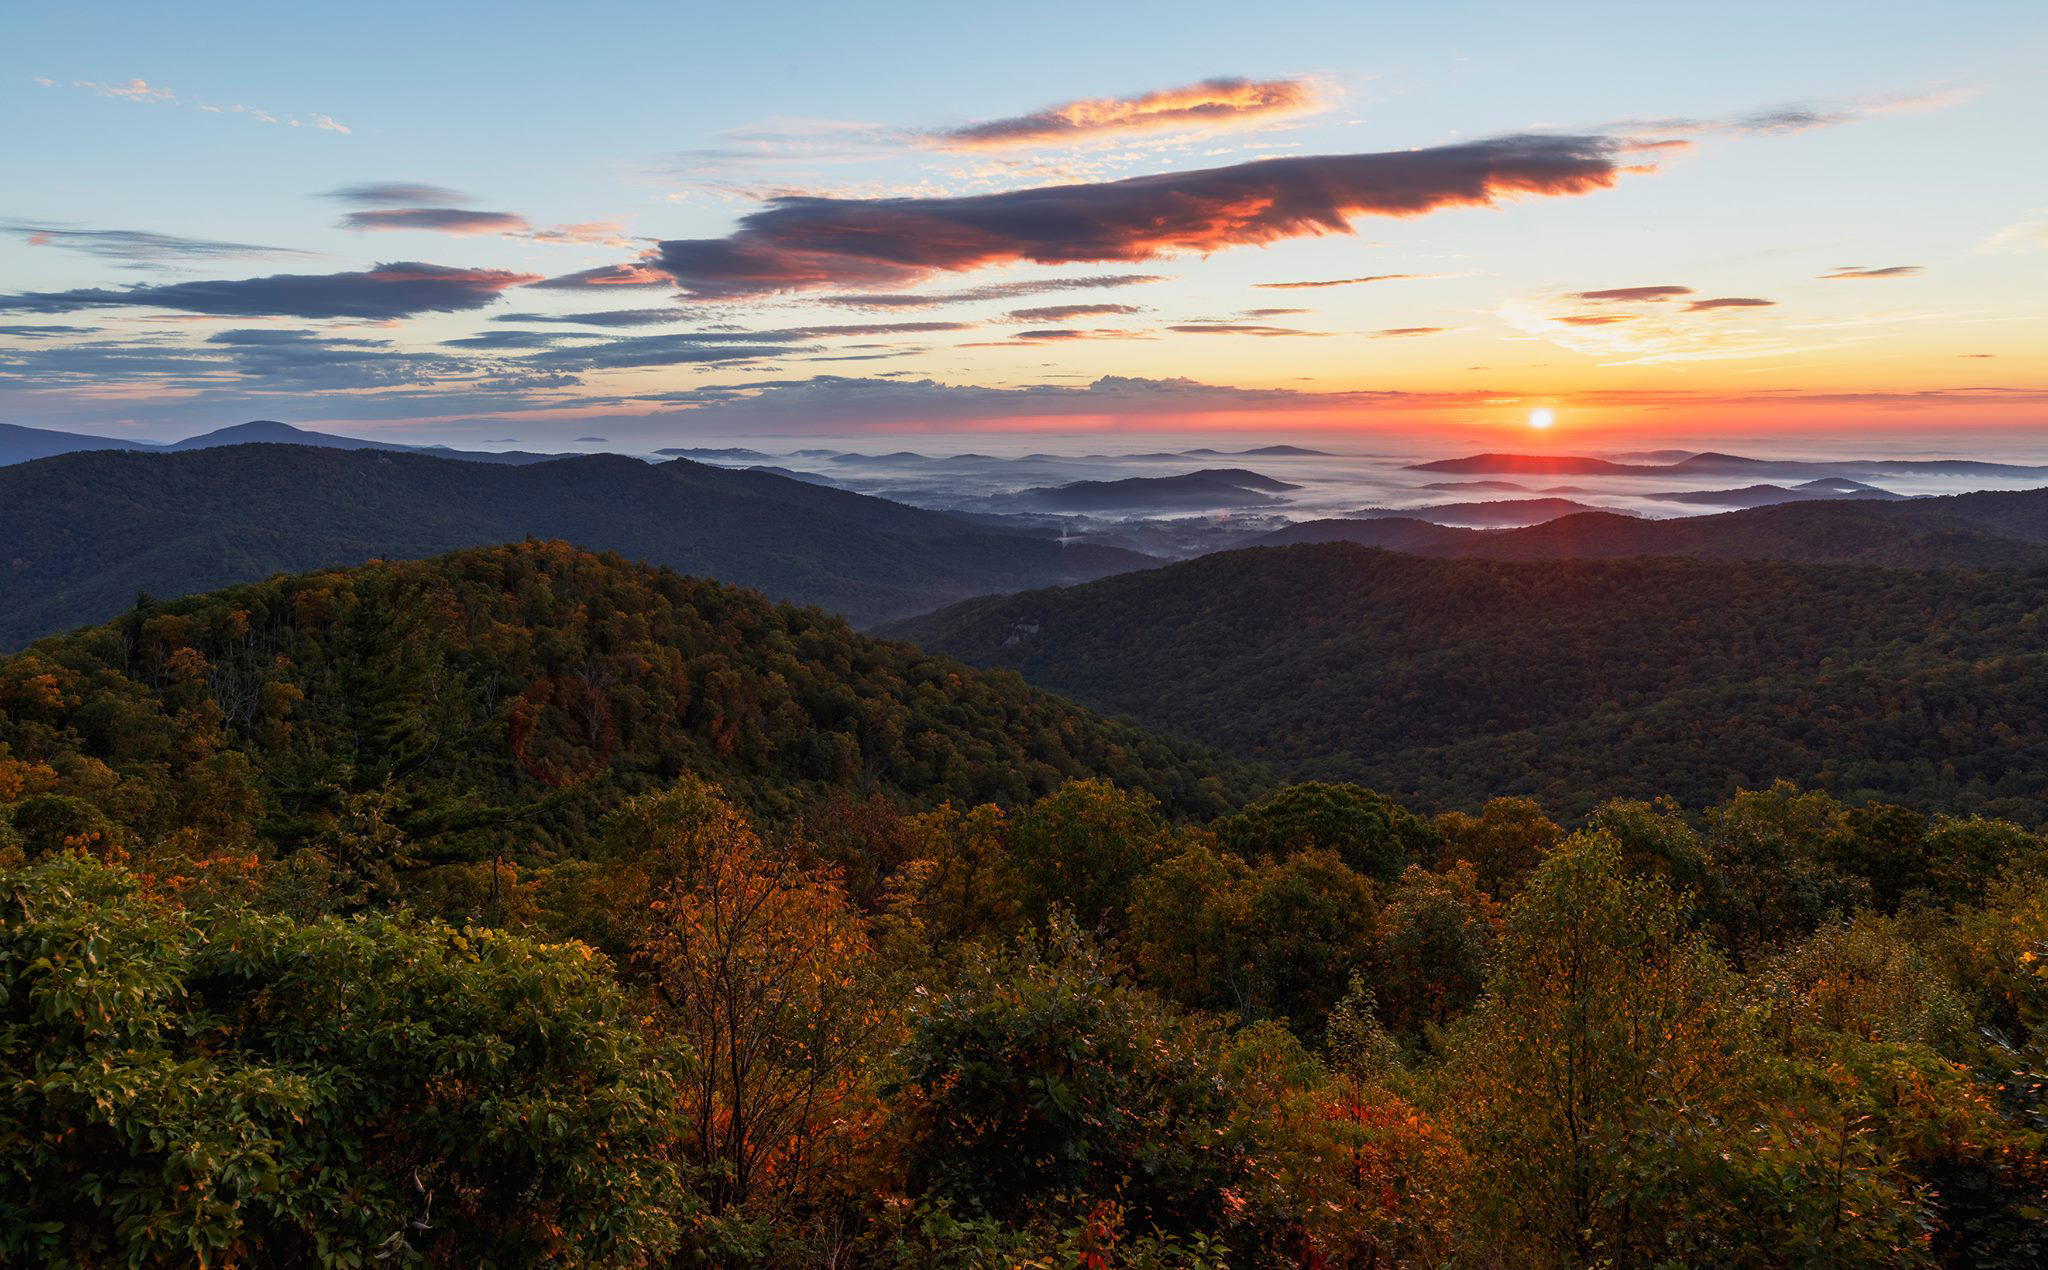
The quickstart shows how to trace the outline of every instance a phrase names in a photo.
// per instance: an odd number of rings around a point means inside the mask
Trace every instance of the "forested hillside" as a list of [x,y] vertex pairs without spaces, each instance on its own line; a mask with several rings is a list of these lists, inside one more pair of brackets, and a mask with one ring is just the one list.
[[48,639],[0,664],[0,783],[86,800],[124,833],[154,839],[186,832],[219,843],[349,843],[345,851],[379,851],[387,829],[427,856],[459,859],[587,852],[596,816],[612,801],[695,772],[763,811],[779,815],[833,793],[860,800],[879,793],[915,806],[947,798],[1013,803],[1085,775],[1150,790],[1178,812],[1217,812],[1254,787],[1240,771],[1027,688],[1012,675],[982,672],[853,632],[837,617],[769,603],[754,593],[552,543],[526,544],[304,575],[132,610],[114,623]]
[[949,516],[763,473],[729,471],[681,460],[654,466],[621,456],[599,455],[512,466],[366,450],[251,444],[169,453],[74,453],[0,469],[0,649],[122,612],[141,591],[167,598],[293,571],[360,563],[373,557],[412,558],[529,536],[561,539],[764,590],[776,598],[818,604],[860,623],[917,612],[975,594],[1094,578],[1148,562],[1135,553],[1004,533]]
[[2048,814],[2039,774],[2048,768],[2048,647],[2042,642],[2048,571],[1916,571],[1713,560],[1445,561],[1335,544],[1231,552],[1075,588],[977,600],[893,627],[893,632],[977,664],[1015,668],[1036,684],[1302,777],[1358,779],[1431,807],[1470,806],[1498,793],[1532,794],[1563,810],[1582,809],[1603,796],[1649,797],[1665,792],[1699,804],[1784,776],[1851,796],[1885,796],[1929,809],[1976,810],[2037,820]]

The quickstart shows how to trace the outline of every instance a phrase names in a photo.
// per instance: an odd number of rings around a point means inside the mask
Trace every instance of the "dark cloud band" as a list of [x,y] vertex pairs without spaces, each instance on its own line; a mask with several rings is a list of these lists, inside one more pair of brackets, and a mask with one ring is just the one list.
[[59,313],[110,307],[143,307],[222,316],[385,319],[406,317],[428,312],[454,312],[481,308],[493,302],[504,289],[536,281],[536,276],[501,270],[461,269],[414,262],[382,263],[371,270],[318,275],[281,274],[251,279],[185,282],[123,289],[85,289],[0,295],[0,311]]
[[1490,205],[1511,197],[1575,195],[1613,186],[1622,169],[1615,157],[1624,144],[1603,137],[1518,137],[1428,149],[1357,155],[1285,157],[1198,171],[971,196],[861,200],[785,196],[744,219],[728,238],[662,241],[652,261],[696,297],[737,296],[841,286],[905,287],[937,273],[1024,262],[1043,264],[1137,260],[1348,231],[1351,218],[1367,215],[1414,216],[1449,207]]

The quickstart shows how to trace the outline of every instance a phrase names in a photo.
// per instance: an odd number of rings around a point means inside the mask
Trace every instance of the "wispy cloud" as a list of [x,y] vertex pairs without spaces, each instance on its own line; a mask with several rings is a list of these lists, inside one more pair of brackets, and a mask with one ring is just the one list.
[[[1122,274],[1027,280],[940,292],[889,292],[842,294],[817,297],[817,302],[847,308],[880,310],[921,309],[954,304],[1009,300],[1028,296],[1074,290],[1109,289],[1167,281],[1166,276],[1150,274]],[[673,281],[664,273],[664,281]]]
[[1982,244],[1979,250],[1990,252],[2024,252],[2048,249],[2048,211],[2036,211],[1997,232]]
[[1043,306],[1013,310],[1005,316],[1010,320],[1024,322],[1063,322],[1082,317],[1124,315],[1136,314],[1141,311],[1139,306],[1110,303]]
[[[225,106],[186,100],[168,87],[137,77],[122,81],[102,81],[79,79],[69,81],[68,87],[98,96],[145,104],[188,105],[201,112],[219,115],[237,115],[262,123],[302,129],[308,121],[314,129],[345,135],[353,131],[326,113],[310,112],[304,121],[291,113],[279,114],[242,104]],[[34,81],[40,87],[57,88],[66,86],[49,77],[36,77]]]
[[298,250],[224,241],[200,239],[134,230],[92,230],[25,222],[0,222],[0,233],[22,235],[31,246],[53,246],[140,266],[158,265],[179,261],[230,258],[258,258],[303,256],[315,254]]
[[1687,312],[1697,312],[1727,309],[1772,307],[1777,303],[1772,300],[1753,297],[1718,297],[1687,302],[1685,308]]
[[1894,266],[1868,268],[1852,266],[1840,267],[1818,277],[1824,280],[1888,279],[1913,276],[1922,272],[1923,267],[1916,265],[1898,265]]
[[1291,281],[1253,284],[1256,289],[1275,289],[1286,290],[1331,288],[1400,280],[1417,280],[1439,278],[1449,275],[1439,274],[1388,273],[1336,279]]
[[1320,337],[1329,333],[1307,331],[1286,327],[1256,324],[1223,322],[1211,322],[1178,324],[1167,327],[1170,332],[1185,334],[1238,335],[1262,337]]

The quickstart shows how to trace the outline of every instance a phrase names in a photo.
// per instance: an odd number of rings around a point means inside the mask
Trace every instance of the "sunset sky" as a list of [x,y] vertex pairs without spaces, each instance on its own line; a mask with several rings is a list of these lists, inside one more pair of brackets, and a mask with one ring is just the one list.
[[1901,430],[1937,433],[2048,426],[2048,6],[2015,4],[1719,4],[1651,25],[1639,5],[1142,4],[613,6],[601,4],[83,5],[13,9],[0,58],[8,184],[0,199],[0,422],[167,439],[256,417],[406,440],[536,445],[902,432],[1528,433],[1532,410],[1554,410],[1557,439]]

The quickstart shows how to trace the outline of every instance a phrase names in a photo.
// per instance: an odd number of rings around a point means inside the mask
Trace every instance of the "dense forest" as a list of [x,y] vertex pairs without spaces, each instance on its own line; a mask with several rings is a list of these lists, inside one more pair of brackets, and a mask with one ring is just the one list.
[[1489,796],[1525,793],[1577,813],[1604,797],[1672,795],[1699,806],[1784,776],[1852,798],[1890,797],[1928,808],[2040,820],[2048,811],[2040,774],[2048,770],[2047,571],[1931,571],[1680,559],[1596,561],[1442,561],[1339,544],[1230,552],[1069,589],[978,599],[889,629],[927,647],[978,664],[1015,668],[1036,684],[1271,766],[1291,778],[1357,779],[1431,808],[1472,807]]
[[297,445],[242,444],[177,453],[78,453],[0,469],[0,649],[121,613],[141,590],[169,598],[294,571],[358,564],[372,558],[411,558],[530,536],[562,539],[765,591],[776,598],[821,605],[858,623],[908,615],[980,593],[1087,580],[1151,562],[1137,553],[997,530],[976,522],[761,472],[732,471],[683,460],[654,465],[615,455],[589,455],[514,466],[424,455]]
[[[1601,798],[1574,812],[1508,795],[1437,813],[1354,783],[1288,784],[978,671],[731,588],[544,542],[283,579],[135,611],[0,661],[0,1071],[0,1265],[1133,1268],[1481,1266],[2036,1266],[2048,1252],[2048,839],[2023,824],[1769,781],[1707,801]],[[1581,605],[1602,586],[1656,600],[1652,565],[1566,590]],[[1961,622],[1948,636],[1963,648],[1996,624]],[[1240,553],[1286,567],[1318,550]]]

